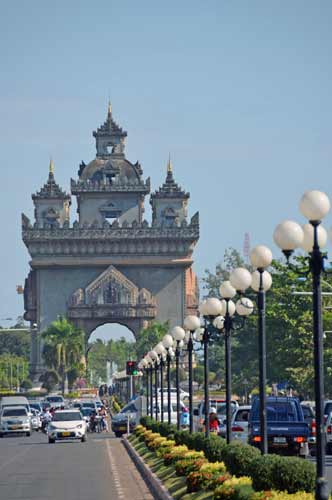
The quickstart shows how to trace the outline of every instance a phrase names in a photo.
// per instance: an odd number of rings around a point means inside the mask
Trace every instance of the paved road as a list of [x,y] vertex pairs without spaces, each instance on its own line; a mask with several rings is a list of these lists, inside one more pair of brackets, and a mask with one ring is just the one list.
[[144,482],[126,452],[120,440],[106,434],[89,434],[87,443],[75,442],[61,442],[54,444],[48,444],[46,435],[41,433],[33,433],[31,437],[6,437],[0,440],[0,500],[7,500],[153,500]]

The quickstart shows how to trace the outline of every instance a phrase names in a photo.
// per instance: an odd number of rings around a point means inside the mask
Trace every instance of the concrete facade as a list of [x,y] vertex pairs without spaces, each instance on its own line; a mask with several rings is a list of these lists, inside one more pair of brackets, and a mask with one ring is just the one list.
[[139,163],[132,164],[124,156],[124,140],[127,134],[114,121],[109,107],[106,122],[94,132],[97,148],[96,158],[89,163],[80,165],[78,181],[71,180],[71,195],[77,197],[78,219],[71,225],[69,221],[69,209],[72,196],[65,194],[55,182],[53,162],[51,166],[48,181],[40,191],[33,196],[35,207],[35,219],[33,223],[22,213],[22,237],[31,257],[31,270],[25,284],[25,318],[38,327],[32,336],[32,350],[31,369],[33,376],[43,371],[42,348],[39,335],[60,315],[64,315],[86,331],[86,343],[95,328],[106,323],[117,323],[127,326],[137,338],[141,329],[153,321],[169,322],[170,327],[182,323],[186,314],[194,312],[197,308],[198,292],[197,282],[192,269],[192,254],[199,237],[199,219],[196,213],[188,223],[187,212],[189,194],[183,191],[175,182],[170,160],[167,167],[167,176],[164,184],[150,197],[153,213],[151,224],[144,219],[144,199],[150,192],[150,179],[142,180],[143,171]]

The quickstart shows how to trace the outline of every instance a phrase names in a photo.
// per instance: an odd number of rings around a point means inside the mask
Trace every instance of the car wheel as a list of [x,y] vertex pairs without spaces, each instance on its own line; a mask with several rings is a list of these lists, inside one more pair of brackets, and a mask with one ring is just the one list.
[[55,439],[49,437],[48,440],[49,444],[54,444],[55,443]]
[[26,432],[26,436],[29,437],[31,436],[31,432]]
[[115,437],[120,438],[122,435],[122,433],[118,432],[113,433],[115,434]]
[[87,435],[85,434],[83,437],[82,435],[81,442],[86,442],[87,440]]
[[3,438],[3,433],[0,433],[0,438]]

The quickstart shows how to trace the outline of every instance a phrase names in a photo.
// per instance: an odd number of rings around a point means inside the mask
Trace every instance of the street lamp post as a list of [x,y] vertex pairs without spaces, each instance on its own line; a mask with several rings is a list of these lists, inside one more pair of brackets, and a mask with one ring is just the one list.
[[[219,289],[222,300],[221,302],[222,306],[221,316],[215,319],[214,324],[216,328],[224,333],[225,351],[225,368],[226,390],[226,438],[228,445],[232,439],[232,406],[231,402],[232,394],[231,348],[231,337],[232,333],[241,329],[244,325],[244,318],[252,313],[253,309],[253,303],[247,298],[241,296],[251,283],[251,274],[246,268],[237,268],[230,274],[230,280],[222,283]],[[240,299],[235,303],[231,300],[238,292]],[[235,313],[242,318],[241,322],[237,323],[234,318]]]
[[180,396],[179,375],[179,361],[180,357],[181,349],[183,345],[183,340],[185,337],[185,332],[183,328],[179,326],[176,326],[172,329],[171,334],[173,338],[176,343],[175,353],[176,369],[176,397],[177,419],[177,429],[180,430]]
[[[288,262],[294,250],[300,247],[309,253],[307,275],[311,273],[312,279],[313,303],[313,329],[314,351],[315,391],[316,421],[316,491],[315,496],[316,500],[327,500],[329,496],[328,485],[325,475],[325,444],[324,421],[324,370],[323,347],[322,308],[321,275],[328,272],[324,267],[324,261],[326,257],[321,250],[325,245],[327,240],[327,233],[321,225],[321,221],[328,213],[330,209],[330,202],[328,197],[325,193],[313,190],[307,192],[302,196],[299,207],[302,214],[309,222],[302,226],[292,221],[284,221],[276,227],[274,234],[274,241],[282,250]],[[295,266],[289,264],[292,269],[303,275]]]
[[168,424],[171,424],[171,385],[170,368],[172,356],[171,355],[173,351],[172,352],[172,347],[174,343],[172,336],[168,334],[166,334],[163,338],[162,342],[164,347],[165,348],[167,353],[166,357],[167,379],[167,408]]
[[185,318],[184,322],[184,326],[185,330],[187,330],[189,334],[187,338],[188,363],[189,377],[189,432],[192,433],[193,431],[193,369],[192,365],[193,345],[193,337],[194,333],[200,326],[200,319],[196,316],[190,315]]
[[[149,352],[149,357],[153,360],[154,366],[155,381],[154,385],[154,389],[155,409],[155,419],[157,422],[158,418],[158,366],[159,358],[157,352],[153,350]],[[153,416],[153,409],[152,411],[152,418]]]
[[204,358],[204,400],[205,422],[205,436],[209,437],[210,432],[209,423],[209,369],[208,346],[210,340],[216,332],[216,328],[213,324],[214,320],[221,314],[222,308],[221,301],[216,298],[208,298],[202,302],[199,307],[200,314],[204,317],[204,330],[202,338]]
[[272,277],[265,269],[272,263],[272,253],[270,249],[262,245],[258,245],[251,251],[250,258],[252,266],[257,269],[252,274],[252,280],[251,287],[257,294],[258,324],[259,356],[259,389],[260,411],[260,448],[263,455],[268,453],[267,419],[266,406],[266,331],[265,320],[266,314],[265,309],[266,297],[266,293],[270,288],[272,284]]
[[155,347],[154,349],[156,353],[157,353],[159,358],[160,376],[160,419],[162,423],[164,420],[164,395],[163,376],[164,358],[166,355],[166,350],[162,342],[159,342]]

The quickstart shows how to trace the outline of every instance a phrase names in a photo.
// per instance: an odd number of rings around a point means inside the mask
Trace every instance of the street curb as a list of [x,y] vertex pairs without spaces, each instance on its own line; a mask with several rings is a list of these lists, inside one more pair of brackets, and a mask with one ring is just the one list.
[[173,498],[168,492],[164,486],[162,482],[150,469],[145,463],[144,461],[136,451],[127,438],[122,438],[122,442],[126,449],[130,457],[141,474],[144,480],[148,486],[155,500],[173,500]]

